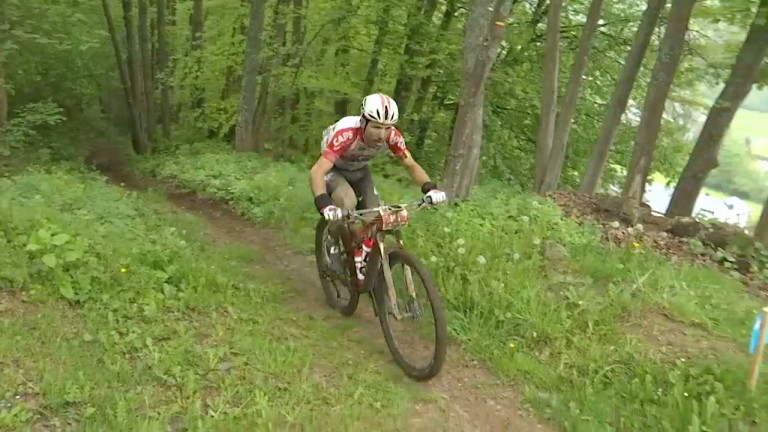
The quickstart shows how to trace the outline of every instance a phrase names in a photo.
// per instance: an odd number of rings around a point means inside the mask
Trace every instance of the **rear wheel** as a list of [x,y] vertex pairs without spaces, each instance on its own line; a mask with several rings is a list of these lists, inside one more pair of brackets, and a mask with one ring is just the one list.
[[[417,257],[403,249],[395,249],[388,252],[393,284],[396,295],[398,312],[402,315],[401,319],[396,318],[390,303],[387,283],[384,274],[384,262],[379,268],[374,291],[380,323],[386,343],[398,366],[411,378],[417,381],[426,381],[439,374],[445,359],[447,348],[447,325],[440,298],[430,273]],[[426,312],[431,312],[432,320],[423,330],[407,330],[397,339],[394,334],[401,331],[404,323],[411,320],[423,323]],[[434,342],[434,348],[413,347],[407,350],[404,345],[421,346],[425,342]],[[409,283],[413,285],[414,296],[409,295],[407,287],[398,287]],[[414,361],[414,356],[426,358],[423,362]],[[416,285],[421,285],[422,290]],[[428,330],[432,335],[427,335]]]
[[[319,279],[328,305],[345,316],[351,316],[356,311],[359,301],[359,293],[355,290],[350,288],[349,269],[347,254],[342,241],[329,233],[329,223],[321,217],[316,226],[315,257]],[[331,251],[334,246],[338,248],[340,262],[335,265],[339,270],[334,270],[331,265]]]

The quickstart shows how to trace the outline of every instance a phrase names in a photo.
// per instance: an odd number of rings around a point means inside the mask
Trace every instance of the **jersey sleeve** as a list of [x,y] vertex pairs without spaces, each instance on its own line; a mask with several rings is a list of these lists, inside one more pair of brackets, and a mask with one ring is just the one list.
[[326,143],[322,152],[322,156],[329,160],[330,162],[335,163],[339,158],[355,141],[355,128],[341,128],[328,134]]
[[411,157],[410,153],[405,144],[404,138],[400,132],[395,128],[392,128],[387,138],[387,144],[391,152],[400,160],[404,160]]

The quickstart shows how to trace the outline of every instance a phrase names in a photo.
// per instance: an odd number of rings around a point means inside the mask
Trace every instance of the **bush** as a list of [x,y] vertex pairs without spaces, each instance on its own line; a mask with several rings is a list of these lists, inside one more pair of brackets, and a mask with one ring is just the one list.
[[[547,200],[522,194],[498,183],[477,188],[471,202],[417,215],[405,235],[406,246],[428,264],[437,280],[449,317],[450,332],[475,356],[488,362],[502,377],[527,384],[527,396],[543,412],[570,426],[594,430],[611,426],[638,429],[683,430],[698,424],[713,429],[727,422],[744,426],[764,418],[768,402],[764,391],[753,398],[745,392],[745,356],[733,350],[718,352],[717,362],[696,351],[686,360],[666,358],[637,334],[625,331],[628,322],[643,320],[653,310],[666,310],[670,315],[710,332],[709,337],[743,340],[759,303],[744,294],[741,285],[711,269],[675,268],[640,246],[624,249],[601,246],[597,228],[564,220],[558,208]],[[270,162],[253,155],[236,155],[224,149],[203,151],[194,146],[176,155],[138,160],[137,167],[145,172],[218,197],[234,205],[244,216],[281,228],[287,239],[307,253],[312,250],[312,231],[317,218],[307,180],[307,168]],[[393,202],[418,197],[418,189],[383,180],[376,174],[377,186],[385,202]]]

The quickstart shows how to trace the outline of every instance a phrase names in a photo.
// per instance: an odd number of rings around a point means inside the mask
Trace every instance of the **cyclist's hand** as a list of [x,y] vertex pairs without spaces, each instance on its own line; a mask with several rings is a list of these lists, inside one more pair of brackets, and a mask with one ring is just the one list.
[[326,220],[331,221],[338,220],[342,218],[342,209],[336,206],[331,205],[326,207],[322,211],[323,216]]
[[425,194],[425,201],[432,204],[437,204],[446,201],[446,196],[445,192],[435,189],[433,189]]

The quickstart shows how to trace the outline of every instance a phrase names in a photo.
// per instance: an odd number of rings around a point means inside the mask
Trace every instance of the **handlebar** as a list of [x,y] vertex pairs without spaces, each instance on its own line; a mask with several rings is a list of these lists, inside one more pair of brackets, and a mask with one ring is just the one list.
[[342,218],[354,218],[361,217],[366,214],[377,213],[384,209],[413,207],[422,208],[433,204],[431,197],[422,197],[421,199],[408,203],[389,205],[384,205],[370,209],[354,210],[342,210]]

